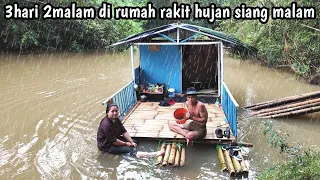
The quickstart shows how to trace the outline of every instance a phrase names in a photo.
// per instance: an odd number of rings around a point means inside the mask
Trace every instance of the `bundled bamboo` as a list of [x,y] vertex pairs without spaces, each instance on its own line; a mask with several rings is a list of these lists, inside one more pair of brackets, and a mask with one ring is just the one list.
[[221,165],[221,171],[223,171],[227,170],[226,164],[222,149],[220,148],[217,149],[217,153],[219,160],[219,161]]
[[228,151],[224,150],[223,151],[224,156],[227,166],[228,170],[230,174],[230,176],[234,176],[235,174],[235,169],[234,169],[232,161],[229,155]]
[[238,160],[234,157],[232,155],[231,159],[235,170],[236,174],[241,174],[242,173],[242,169],[240,164]]
[[168,164],[168,160],[170,155],[171,147],[171,146],[169,143],[166,147],[165,155],[163,159],[162,165],[164,166]]
[[171,165],[173,164],[175,160],[176,148],[176,142],[172,142],[174,143],[172,144],[170,154],[168,162],[170,166]]
[[261,118],[270,118],[283,117],[295,115],[295,116],[309,113],[320,111],[320,106],[316,106],[318,107],[314,107],[300,110],[290,112],[277,114],[275,115],[265,116]]
[[293,96],[279,99],[275,100],[268,101],[260,103],[255,104],[253,105],[245,106],[243,107],[249,109],[254,110],[261,109],[265,107],[269,107],[280,104],[287,103],[300,100],[316,97],[320,97],[320,91],[318,91],[316,92],[308,93],[300,95]]
[[283,105],[280,110],[268,112],[260,114],[258,114],[258,117],[266,116],[269,115],[283,113],[291,111],[303,109],[312,107],[317,106],[319,106],[320,104],[320,102],[315,102],[317,103],[314,103],[303,105],[290,108],[283,108]]
[[178,145],[176,147],[176,153],[175,158],[174,167],[179,166],[180,158],[181,151],[181,147],[182,146]]
[[305,105],[309,105],[310,104],[312,106],[311,104],[318,103],[320,102],[320,98],[316,98],[318,99],[307,100],[307,101],[300,102],[289,104],[283,105],[278,107],[270,108],[258,111],[251,113],[253,115],[261,114],[265,113],[272,112],[279,110],[286,109],[290,108],[297,107]]
[[[157,165],[161,164],[163,159],[163,155],[159,156],[158,156],[155,164]],[[163,142],[160,148],[161,151],[165,151],[166,150],[166,146],[165,142]]]
[[185,164],[185,149],[183,146],[181,149],[180,165],[180,167],[184,166]]
[[241,168],[243,172],[243,174],[248,175],[249,171],[247,167],[246,166],[245,161],[240,151],[239,152],[239,156],[241,157],[242,161],[240,162]]

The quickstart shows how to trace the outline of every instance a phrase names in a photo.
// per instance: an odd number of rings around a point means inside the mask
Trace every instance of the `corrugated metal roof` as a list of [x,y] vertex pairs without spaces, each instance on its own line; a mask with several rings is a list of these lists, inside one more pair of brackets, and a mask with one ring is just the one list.
[[126,44],[128,45],[133,44],[139,42],[149,42],[154,38],[159,37],[163,37],[159,34],[165,34],[167,35],[176,32],[178,28],[184,30],[193,32],[201,34],[210,38],[214,38],[222,41],[225,46],[228,46],[236,49],[240,51],[244,51],[246,53],[253,53],[257,52],[257,49],[239,40],[233,36],[231,35],[226,34],[222,32],[199,26],[188,24],[172,23],[174,24],[170,24],[154,28],[125,38],[111,45],[111,46],[115,46],[121,44]]

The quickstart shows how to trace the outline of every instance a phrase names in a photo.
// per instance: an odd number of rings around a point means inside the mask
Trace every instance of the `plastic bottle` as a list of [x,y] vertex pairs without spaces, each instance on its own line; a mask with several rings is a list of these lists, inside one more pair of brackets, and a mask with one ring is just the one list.
[[218,107],[219,107],[219,103],[220,105],[218,98],[216,98],[215,106]]

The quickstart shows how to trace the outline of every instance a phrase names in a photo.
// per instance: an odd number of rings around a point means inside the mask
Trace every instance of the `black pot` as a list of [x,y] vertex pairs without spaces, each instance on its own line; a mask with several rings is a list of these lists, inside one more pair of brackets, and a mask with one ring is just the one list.
[[141,95],[140,98],[141,103],[142,102],[146,102],[148,99],[146,95]]

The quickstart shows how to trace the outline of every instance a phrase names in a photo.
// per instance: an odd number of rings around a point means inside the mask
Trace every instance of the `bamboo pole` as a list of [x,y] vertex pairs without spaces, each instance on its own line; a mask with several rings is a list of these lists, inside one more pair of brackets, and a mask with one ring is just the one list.
[[184,166],[185,164],[185,149],[183,146],[181,149],[180,165],[180,167]]
[[320,91],[315,92],[309,93],[293,96],[288,97],[275,100],[268,101],[260,103],[254,104],[255,105],[244,106],[243,108],[249,109],[251,110],[255,110],[270,106],[272,106],[283,103],[287,103],[299,100],[301,100],[316,97],[320,97]]
[[[164,156],[162,155],[160,156],[158,156],[155,164],[157,165],[161,164]],[[166,146],[165,142],[163,142],[160,149],[162,151],[166,151]]]
[[318,107],[315,107],[304,109],[291,112],[286,113],[282,113],[274,115],[261,117],[262,118],[273,118],[280,117],[291,116],[296,115],[294,116],[310,113],[320,111],[320,106],[316,106]]
[[259,117],[263,117],[264,116],[276,114],[288,112],[295,111],[293,110],[298,110],[312,107],[317,106],[319,106],[320,104],[320,102],[315,102],[317,103],[313,103],[300,106],[295,106],[297,107],[283,109],[276,111],[269,112],[256,115]]
[[242,173],[242,171],[241,166],[239,162],[236,158],[232,156],[231,158],[235,171],[237,175]]
[[235,169],[234,169],[232,161],[229,155],[228,151],[224,150],[223,151],[224,156],[227,166],[230,176],[234,176],[235,174]]
[[168,164],[169,154],[170,156],[171,145],[169,144],[167,144],[166,149],[165,155],[163,160],[162,165],[164,166]]
[[252,113],[250,114],[255,115],[269,112],[273,112],[279,110],[290,108],[306,105],[312,104],[320,102],[320,98],[316,98],[318,99],[306,100],[308,101],[298,102],[296,103],[283,105],[278,107],[270,108],[258,111]]
[[179,166],[180,159],[181,149],[181,145],[177,145],[176,148],[177,146],[176,150],[177,148],[176,152],[174,166],[175,167]]
[[172,142],[174,143],[172,144],[170,154],[168,162],[170,166],[171,165],[173,164],[175,160],[176,148],[176,142]]
[[240,163],[243,173],[243,174],[248,175],[249,171],[245,163],[245,161],[241,153],[241,151],[239,151],[239,156],[241,157],[242,161]]
[[220,148],[218,148],[217,151],[218,158],[221,166],[221,171],[223,171],[227,170],[227,168],[225,160],[222,149]]

